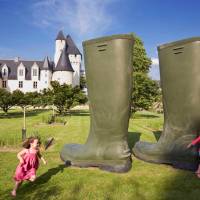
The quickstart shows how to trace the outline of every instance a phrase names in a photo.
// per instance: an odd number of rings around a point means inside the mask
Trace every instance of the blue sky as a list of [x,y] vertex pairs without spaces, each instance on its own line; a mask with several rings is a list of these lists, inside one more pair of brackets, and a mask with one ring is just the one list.
[[157,52],[157,45],[195,36],[200,36],[200,28],[199,24],[200,14],[200,0],[108,0],[21,0],[0,0],[0,58],[12,58],[19,56],[24,59],[37,59],[41,60],[47,55],[53,58],[54,50],[54,39],[61,28],[66,34],[70,34],[82,52],[81,41],[106,35],[134,32],[143,40],[148,56],[152,58],[153,62],[152,68],[150,74],[154,79],[159,79]]

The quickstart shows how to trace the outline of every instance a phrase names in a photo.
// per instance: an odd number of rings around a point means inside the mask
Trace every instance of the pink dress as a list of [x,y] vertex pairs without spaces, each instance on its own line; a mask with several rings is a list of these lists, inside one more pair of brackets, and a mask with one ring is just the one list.
[[39,164],[39,160],[37,154],[37,150],[34,154],[32,151],[31,153],[29,149],[28,150],[24,155],[23,157],[24,163],[18,165],[15,172],[14,179],[14,180],[18,181],[27,180],[31,178],[31,177],[36,175],[36,171],[38,168]]

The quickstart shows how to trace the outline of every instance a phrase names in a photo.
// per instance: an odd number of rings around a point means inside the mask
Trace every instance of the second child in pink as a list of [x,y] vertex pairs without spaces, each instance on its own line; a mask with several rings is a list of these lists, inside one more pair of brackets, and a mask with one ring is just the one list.
[[[190,144],[188,144],[187,148],[191,148],[190,147],[195,145],[199,143],[200,143],[200,136],[197,137],[197,138],[193,140]],[[198,178],[200,178],[200,163],[196,172]],[[200,158],[200,148],[198,151],[198,152]]]

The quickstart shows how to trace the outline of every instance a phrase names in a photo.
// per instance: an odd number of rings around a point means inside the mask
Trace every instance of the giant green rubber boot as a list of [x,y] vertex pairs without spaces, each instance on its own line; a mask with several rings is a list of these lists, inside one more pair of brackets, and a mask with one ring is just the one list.
[[115,35],[112,36],[95,39],[83,42],[84,53],[86,74],[90,111],[90,132],[87,140],[84,145],[78,144],[66,144],[62,149],[60,155],[61,159],[65,162],[70,161],[72,166],[85,167],[98,167],[101,169],[114,172],[127,172],[131,167],[131,154],[127,142],[128,128],[130,112],[130,107],[132,87],[132,63],[133,41],[133,37],[130,35]]
[[196,147],[188,149],[186,147],[197,135],[200,129],[200,38],[192,38],[159,46],[158,49],[160,66],[161,84],[163,97],[164,115],[164,127],[161,136],[156,144],[153,144],[145,142],[139,142],[134,146],[133,151],[136,157],[149,162],[170,164],[178,168],[191,170],[195,170],[197,166],[197,151]]

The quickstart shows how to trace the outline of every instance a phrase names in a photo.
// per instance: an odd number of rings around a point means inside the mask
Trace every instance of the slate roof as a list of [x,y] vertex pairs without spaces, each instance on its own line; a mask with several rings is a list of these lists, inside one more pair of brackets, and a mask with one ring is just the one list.
[[57,40],[65,40],[65,35],[64,37],[63,31],[59,31],[57,36],[56,39]]
[[57,34],[56,40],[66,40],[66,48],[63,50],[56,67],[55,68],[54,62],[51,62],[48,58],[47,56],[44,60],[45,61],[34,61],[20,60],[17,62],[16,62],[13,60],[6,60],[0,59],[0,79],[2,76],[1,71],[2,67],[6,64],[8,68],[9,73],[8,74],[8,79],[11,80],[17,80],[17,70],[18,66],[22,63],[25,67],[26,70],[25,77],[26,80],[31,80],[31,69],[34,63],[36,63],[38,66],[40,70],[62,71],[69,71],[74,72],[70,61],[68,56],[69,54],[78,55],[82,55],[72,39],[70,35],[64,36],[63,31],[59,31],[58,36]]
[[82,57],[82,55],[77,47],[72,39],[70,35],[67,35],[66,37],[67,49],[67,53],[70,54],[81,55]]
[[72,69],[71,63],[69,59],[67,52],[66,54],[66,49],[63,49],[63,50],[56,66],[54,69],[54,71],[69,71],[74,72],[73,67]]
[[43,64],[42,69],[47,70],[52,70],[53,68],[53,63],[50,63],[48,56],[46,57],[45,58]]
[[[8,74],[8,79],[11,80],[17,80],[17,70],[18,66],[22,63],[25,67],[26,70],[25,75],[25,79],[27,80],[31,80],[31,69],[34,63],[36,63],[38,66],[40,70],[45,69],[47,69],[43,67],[45,62],[43,61],[33,61],[19,60],[19,62],[15,62],[14,60],[0,60],[0,72],[2,68],[5,64],[6,64],[8,68],[9,73]],[[49,61],[50,67],[49,69],[53,70],[53,64],[54,63],[50,62]]]

